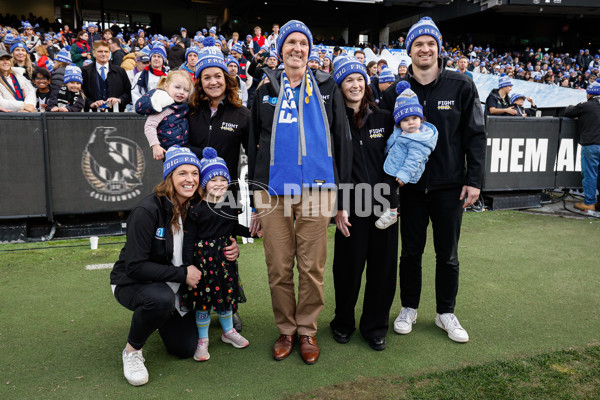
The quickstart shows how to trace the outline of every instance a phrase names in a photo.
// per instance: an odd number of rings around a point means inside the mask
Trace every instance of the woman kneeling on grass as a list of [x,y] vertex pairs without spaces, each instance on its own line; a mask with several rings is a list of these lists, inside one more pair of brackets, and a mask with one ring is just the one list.
[[[189,206],[201,200],[198,192],[200,160],[188,149],[173,146],[166,152],[163,170],[163,181],[155,188],[155,193],[141,201],[129,216],[127,224],[127,240],[110,276],[113,293],[120,304],[134,312],[126,346],[122,354],[125,379],[135,387],[148,382],[148,375],[141,349],[151,335],[157,328],[168,352],[183,358],[192,357],[197,347],[198,337],[194,313],[181,311],[176,295],[180,285],[184,284],[196,288],[202,274],[194,265],[182,266],[183,228]],[[237,259],[239,249],[234,242],[225,249],[226,258],[231,261]]]

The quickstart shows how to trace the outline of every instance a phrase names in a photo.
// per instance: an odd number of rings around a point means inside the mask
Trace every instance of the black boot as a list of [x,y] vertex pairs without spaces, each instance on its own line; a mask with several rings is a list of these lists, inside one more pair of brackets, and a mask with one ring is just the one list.
[[233,324],[234,328],[237,332],[241,332],[243,327],[242,319],[241,318],[238,313],[239,312],[235,312],[234,314],[233,312]]

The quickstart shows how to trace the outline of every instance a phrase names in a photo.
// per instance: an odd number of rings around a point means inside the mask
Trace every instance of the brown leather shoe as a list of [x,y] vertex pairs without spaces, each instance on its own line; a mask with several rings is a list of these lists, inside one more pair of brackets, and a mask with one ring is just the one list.
[[293,345],[295,339],[295,335],[285,335],[281,334],[275,343],[273,347],[273,358],[278,361],[282,360],[288,357],[292,351]]
[[300,352],[302,360],[309,365],[315,364],[318,359],[320,354],[320,350],[317,344],[316,337],[314,336],[300,335]]
[[595,206],[594,204],[590,205],[588,205],[583,202],[578,202],[580,203],[575,203],[574,206],[577,209],[584,211],[595,211]]

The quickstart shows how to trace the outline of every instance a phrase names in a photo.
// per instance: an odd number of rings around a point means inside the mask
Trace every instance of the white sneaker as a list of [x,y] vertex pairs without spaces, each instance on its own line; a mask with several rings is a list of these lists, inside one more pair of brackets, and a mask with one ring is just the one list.
[[375,226],[379,229],[386,229],[392,225],[397,222],[398,217],[397,216],[397,212],[391,213],[389,209],[376,221]]
[[208,351],[209,339],[207,338],[200,338],[198,341],[197,348],[193,357],[195,361],[206,361],[210,359],[210,355]]
[[224,343],[230,344],[237,348],[244,348],[249,346],[249,341],[239,334],[234,328],[229,331],[222,334],[221,339]]
[[412,325],[416,323],[417,315],[417,310],[413,308],[407,307],[403,307],[400,313],[394,322],[394,331],[399,334],[409,334],[412,330]]
[[465,329],[461,325],[456,317],[453,313],[445,313],[443,314],[437,314],[435,320],[435,324],[439,327],[447,332],[450,339],[456,342],[465,343],[469,341],[469,336]]
[[127,354],[124,349],[122,356],[123,358],[123,363],[124,375],[127,380],[131,385],[136,386],[140,386],[145,384],[148,382],[149,376],[148,372],[144,364],[145,360],[142,355],[142,350],[134,351]]

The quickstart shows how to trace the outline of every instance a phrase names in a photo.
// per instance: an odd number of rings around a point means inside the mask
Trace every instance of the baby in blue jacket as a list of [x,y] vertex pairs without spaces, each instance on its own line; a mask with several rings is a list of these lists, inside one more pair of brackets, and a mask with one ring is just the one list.
[[438,135],[436,127],[428,122],[424,122],[423,108],[419,103],[417,96],[410,88],[410,83],[401,80],[397,85],[396,90],[399,95],[396,100],[393,115],[396,124],[393,132],[387,142],[385,151],[387,155],[384,164],[386,175],[385,183],[390,185],[392,191],[388,199],[390,206],[386,211],[375,223],[376,227],[380,229],[386,229],[397,221],[397,209],[399,202],[399,195],[395,183],[401,187],[408,183],[417,183],[422,175],[429,156],[436,146]]

